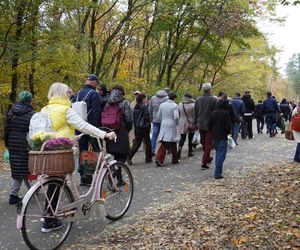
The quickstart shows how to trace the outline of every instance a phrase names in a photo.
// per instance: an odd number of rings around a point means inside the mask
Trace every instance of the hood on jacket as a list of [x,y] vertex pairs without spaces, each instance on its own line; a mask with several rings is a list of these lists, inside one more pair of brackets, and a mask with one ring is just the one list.
[[161,90],[159,90],[158,92],[157,90],[156,97],[160,98],[164,98],[168,96],[169,95],[165,92],[167,91]]
[[223,110],[227,110],[229,106],[229,101],[227,100],[222,99],[217,102],[216,109]]
[[186,96],[183,96],[182,98],[182,102],[187,103],[193,103],[196,101],[194,99]]
[[33,110],[33,107],[29,104],[28,103],[16,102],[12,107],[10,111],[9,110],[9,115],[11,116],[16,115],[20,115],[24,114]]
[[122,101],[123,99],[124,101],[124,97],[120,91],[116,89],[113,89],[110,94],[110,95],[108,99],[108,103],[118,103]]
[[245,94],[244,96],[243,94],[243,99],[246,99],[244,100],[249,99],[251,98],[251,95],[249,94]]

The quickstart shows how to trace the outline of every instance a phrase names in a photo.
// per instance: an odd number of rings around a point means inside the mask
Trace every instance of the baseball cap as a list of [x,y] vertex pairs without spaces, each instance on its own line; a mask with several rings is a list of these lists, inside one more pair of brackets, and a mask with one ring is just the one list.
[[139,94],[140,94],[140,91],[136,91],[135,90],[134,95]]
[[94,74],[90,74],[88,78],[87,79],[87,80],[94,81],[96,81],[99,85],[99,80],[97,76]]

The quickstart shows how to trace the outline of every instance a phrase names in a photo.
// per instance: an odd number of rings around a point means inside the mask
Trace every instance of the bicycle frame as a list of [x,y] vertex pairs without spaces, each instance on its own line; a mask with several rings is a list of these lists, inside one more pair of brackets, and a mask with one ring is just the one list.
[[[91,208],[97,201],[102,207],[102,212],[104,208],[105,199],[101,198],[100,189],[105,173],[106,173],[105,168],[109,171],[110,177],[113,179],[110,166],[117,162],[114,160],[108,161],[111,157],[110,153],[104,157],[104,153],[101,149],[101,146],[99,138],[97,138],[100,150],[95,171],[91,185],[88,191],[80,196],[80,194],[77,187],[75,178],[73,173],[66,175],[66,178],[62,179],[62,178],[44,175],[39,176],[37,181],[28,191],[25,195],[22,202],[22,207],[18,214],[17,219],[17,228],[20,229],[22,228],[23,219],[26,205],[34,192],[41,187],[43,188],[43,184],[50,180],[54,180],[59,181],[64,183],[60,191],[58,202],[59,205],[61,197],[62,192],[69,179],[70,185],[73,196],[75,201],[71,203],[60,208],[60,214],[57,207],[54,212],[54,210],[51,206],[51,199],[53,198],[46,197],[49,205],[48,206],[54,213],[54,215],[68,217],[64,220],[73,221],[80,220],[86,218],[89,214]],[[115,185],[113,181],[113,188],[119,189]],[[45,190],[43,190],[44,194],[45,194]]]

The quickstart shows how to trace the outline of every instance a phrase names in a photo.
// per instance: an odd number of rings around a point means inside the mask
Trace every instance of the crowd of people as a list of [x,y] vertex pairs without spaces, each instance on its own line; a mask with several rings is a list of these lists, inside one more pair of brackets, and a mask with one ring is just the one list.
[[[72,138],[81,132],[87,133],[79,140],[79,148],[80,152],[88,150],[91,144],[96,152],[98,146],[91,136],[98,136],[105,141],[106,151],[114,156],[115,160],[132,165],[136,153],[142,145],[145,152],[145,164],[154,162],[157,167],[164,167],[166,154],[172,154],[172,164],[178,164],[182,158],[185,143],[187,140],[187,156],[192,158],[195,154],[195,145],[193,141],[196,132],[200,134],[203,153],[201,161],[201,169],[208,169],[213,159],[211,152],[215,148],[215,164],[214,179],[223,179],[222,170],[228,146],[228,136],[231,136],[237,146],[240,133],[242,139],[254,139],[252,125],[254,117],[257,123],[257,134],[262,134],[266,122],[269,137],[276,137],[278,126],[283,133],[285,122],[291,120],[292,113],[297,111],[295,102],[289,102],[284,98],[279,104],[271,92],[267,92],[266,100],[255,103],[249,91],[245,91],[242,97],[238,91],[231,99],[225,93],[221,92],[216,96],[212,95],[212,87],[210,83],[203,83],[202,88],[203,93],[195,99],[190,93],[185,93],[177,105],[177,95],[168,88],[160,90],[150,98],[146,94],[138,91],[134,91],[134,99],[131,103],[125,97],[124,87],[120,85],[113,86],[109,91],[105,84],[101,83],[95,74],[90,74],[83,87],[75,94],[67,85],[60,83],[55,83],[50,87],[48,97],[50,103],[41,111],[50,110],[50,116],[54,129],[64,136]],[[26,181],[28,173],[28,153],[30,149],[27,140],[27,136],[30,120],[34,113],[32,105],[32,95],[24,90],[19,96],[19,101],[13,105],[7,114],[5,133],[5,145],[9,150],[13,179],[9,204],[17,204],[20,200],[18,195],[22,181]],[[73,108],[73,103],[84,102],[87,110],[86,120],[79,116]],[[91,185],[92,176],[86,173],[79,167],[78,171],[80,175],[82,186]],[[110,130],[106,132],[98,129],[106,125]],[[122,185],[121,176],[118,185]]]

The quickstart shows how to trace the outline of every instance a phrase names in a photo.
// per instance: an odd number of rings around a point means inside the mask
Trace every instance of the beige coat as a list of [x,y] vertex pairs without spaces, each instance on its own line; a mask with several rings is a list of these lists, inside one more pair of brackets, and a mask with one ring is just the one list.
[[[193,101],[189,102],[185,101],[183,101],[178,105],[179,107],[180,114],[179,127],[179,132],[180,134],[184,134],[188,133],[187,127],[188,129],[189,121],[192,125],[194,122],[194,107],[195,105]],[[185,111],[187,112],[184,112],[183,106],[184,104]]]

